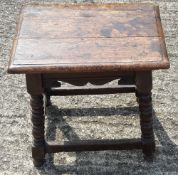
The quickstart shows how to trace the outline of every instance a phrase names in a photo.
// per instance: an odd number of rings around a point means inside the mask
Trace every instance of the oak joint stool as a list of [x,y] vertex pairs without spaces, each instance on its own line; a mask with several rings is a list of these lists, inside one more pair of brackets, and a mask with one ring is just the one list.
[[[41,166],[44,162],[46,153],[54,153],[62,151],[82,151],[131,149],[140,148],[146,157],[152,157],[155,149],[155,143],[154,139],[151,95],[152,85],[152,71],[158,69],[165,69],[169,68],[169,64],[159,11],[159,7],[153,4],[135,4],[55,4],[51,5],[47,4],[34,4],[24,7],[21,12],[16,34],[14,40],[8,70],[9,73],[26,74],[27,90],[31,97],[31,102],[32,120],[33,126],[32,130],[33,138],[32,155],[35,166]],[[138,101],[140,113],[141,139],[136,140],[131,143],[126,140],[84,140],[72,142],[67,142],[63,145],[56,145],[45,142],[45,131],[44,124],[45,116],[44,111],[47,105],[51,105],[50,96],[85,95],[96,94],[113,94],[115,93],[135,93]],[[118,86],[110,87],[104,84],[109,82],[118,79]],[[60,82],[66,82],[74,85],[74,88],[63,88]],[[85,86],[88,82],[96,86],[89,88]]]

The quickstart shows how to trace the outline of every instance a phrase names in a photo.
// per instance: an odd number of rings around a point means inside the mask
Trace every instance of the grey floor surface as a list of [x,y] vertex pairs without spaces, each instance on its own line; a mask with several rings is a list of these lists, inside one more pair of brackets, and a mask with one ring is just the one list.
[[[157,147],[153,163],[148,163],[143,160],[142,152],[138,150],[130,151],[114,151],[92,152],[68,153],[63,153],[47,156],[47,160],[44,166],[40,169],[33,168],[31,157],[31,144],[32,140],[31,133],[31,127],[29,103],[29,96],[26,92],[24,75],[9,75],[6,73],[9,55],[9,51],[12,45],[12,38],[14,34],[16,25],[16,19],[20,9],[23,4],[32,2],[31,0],[0,0],[0,175],[12,174],[13,175],[24,175],[49,174],[53,175],[58,174],[96,175],[129,174],[178,174],[178,0],[173,0],[167,1],[163,0],[153,1],[138,1],[134,0],[112,1],[101,1],[106,2],[154,2],[160,5],[160,9],[163,26],[165,33],[168,52],[171,64],[171,68],[168,70],[155,71],[153,75],[154,82],[153,97],[153,102],[155,114],[154,123],[154,128]],[[48,140],[60,142],[65,140],[88,139],[99,139],[103,138],[112,139],[139,137],[140,135],[138,115],[138,110],[134,95],[123,95],[112,95],[65,97],[52,98],[53,106],[48,108],[46,124],[46,135]],[[78,0],[70,1],[43,1],[38,0],[33,2],[66,2],[82,2]],[[85,2],[93,2],[92,0]]]

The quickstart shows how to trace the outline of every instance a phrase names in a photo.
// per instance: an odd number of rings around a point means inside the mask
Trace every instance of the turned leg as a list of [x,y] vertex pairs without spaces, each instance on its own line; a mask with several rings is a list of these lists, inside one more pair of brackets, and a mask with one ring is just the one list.
[[43,165],[45,158],[45,148],[44,125],[45,116],[44,113],[44,106],[43,95],[44,91],[42,81],[42,75],[40,74],[26,74],[26,77],[27,91],[30,95],[31,97],[30,102],[31,106],[31,110],[32,114],[31,113],[32,127],[33,142],[32,149],[32,154],[34,165],[35,166],[37,167]]
[[142,73],[137,73],[136,79],[137,93],[136,91],[137,100],[138,104],[139,102],[140,119],[141,133],[142,149],[146,159],[149,159],[153,157],[153,154],[155,150],[155,144],[153,128],[153,124],[152,105],[151,91],[152,87],[152,79],[151,72],[140,72]]
[[33,127],[32,129],[33,139],[32,154],[34,165],[38,167],[38,166],[42,166],[44,162],[45,156],[45,146],[44,129],[44,122],[45,118],[44,113],[43,99],[43,95],[31,95],[31,99],[30,101],[32,113],[32,121]]
[[153,129],[153,123],[152,106],[151,97],[151,93],[149,94],[141,94],[137,93],[138,103],[139,103],[140,119],[141,133],[142,133],[141,137],[143,153],[145,154],[146,158],[151,157],[149,158],[153,157],[153,154],[155,150],[155,145]]

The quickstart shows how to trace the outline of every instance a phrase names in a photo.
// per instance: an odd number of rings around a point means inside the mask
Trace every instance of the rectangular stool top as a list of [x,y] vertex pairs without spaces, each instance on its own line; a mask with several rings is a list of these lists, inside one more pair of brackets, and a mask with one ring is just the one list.
[[64,4],[44,5],[36,4],[38,5],[30,5],[23,8],[20,17],[15,38],[14,39],[8,71],[10,73],[59,73],[92,72],[123,71],[135,71],[161,69],[169,68],[169,61],[167,55],[163,32],[159,12],[159,7],[152,4],[75,4],[68,5]]

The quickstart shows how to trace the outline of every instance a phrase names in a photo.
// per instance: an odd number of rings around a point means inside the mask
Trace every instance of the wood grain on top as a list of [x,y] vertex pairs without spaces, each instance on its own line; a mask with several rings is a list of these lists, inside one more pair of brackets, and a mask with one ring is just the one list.
[[159,11],[158,7],[150,4],[109,4],[105,5],[99,4],[87,4],[85,5],[34,5],[25,7],[22,11],[20,18],[16,36],[14,41],[9,68],[9,73],[42,73],[55,72],[62,73],[66,72],[95,71],[105,70],[124,71],[130,70],[134,71],[141,70],[150,70],[170,67],[167,56],[164,38],[160,20]]

